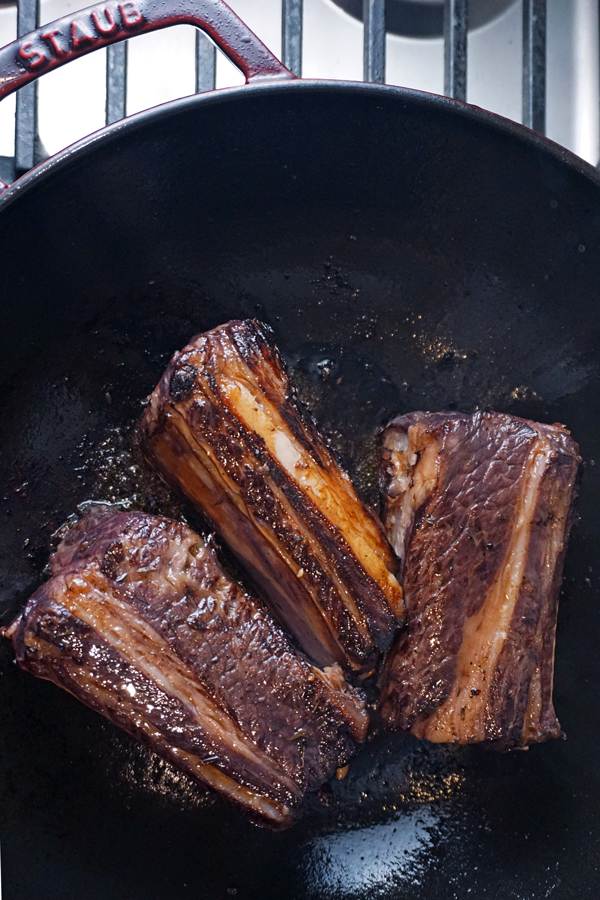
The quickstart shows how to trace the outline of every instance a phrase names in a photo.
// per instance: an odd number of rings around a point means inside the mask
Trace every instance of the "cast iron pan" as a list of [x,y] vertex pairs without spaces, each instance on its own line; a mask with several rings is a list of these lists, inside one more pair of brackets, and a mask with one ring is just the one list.
[[569,550],[558,628],[554,703],[568,739],[506,755],[436,746],[399,735],[374,735],[343,780],[309,800],[302,823],[277,836],[251,825],[62,691],[16,669],[8,641],[0,647],[0,812],[4,900],[214,900],[218,898],[346,898],[554,900],[598,898],[600,889],[600,630],[598,554],[600,472],[600,180],[592,168],[539,136],[477,109],[428,95],[389,87],[287,80],[198,96],[134,117],[67,151],[22,179],[0,198],[0,389],[2,417],[0,448],[0,623],[8,623],[42,579],[54,531],[85,499],[127,500],[152,511],[179,512],[165,490],[143,472],[133,437],[141,406],[169,359],[192,335],[235,317],[258,316],[272,326],[299,390],[351,472],[364,499],[376,503],[374,434],[390,415],[415,409],[493,409],[570,426],[586,460],[578,521]]

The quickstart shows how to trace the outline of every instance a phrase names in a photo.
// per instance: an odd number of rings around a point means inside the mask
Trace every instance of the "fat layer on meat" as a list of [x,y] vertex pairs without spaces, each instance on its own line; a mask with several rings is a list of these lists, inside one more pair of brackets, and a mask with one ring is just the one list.
[[389,538],[402,563],[408,626],[390,653],[380,679],[382,714],[389,724],[435,742],[484,742],[499,748],[523,746],[561,734],[553,706],[552,695],[556,619],[564,556],[573,517],[574,496],[580,460],[577,446],[563,425],[545,425],[497,413],[414,413],[396,418],[382,433],[381,466],[382,515]]
[[282,828],[293,822],[305,792],[316,789],[350,759],[366,732],[367,718],[361,693],[346,685],[339,666],[319,671],[295,649],[264,607],[224,574],[211,548],[184,524],[138,512],[116,512],[106,507],[92,508],[62,542],[51,562],[52,576],[33,596],[6,633],[13,641],[19,666],[38,676],[54,681],[196,779],[238,804],[259,823]]
[[308,655],[319,665],[337,664],[362,673],[373,668],[380,654],[390,643],[404,612],[402,592],[395,575],[396,563],[377,518],[362,505],[348,479],[296,397],[268,327],[255,321],[234,321],[194,338],[184,350],[175,354],[149,402],[139,430],[145,456],[167,482],[188,497],[208,519],[233,551],[267,604]]

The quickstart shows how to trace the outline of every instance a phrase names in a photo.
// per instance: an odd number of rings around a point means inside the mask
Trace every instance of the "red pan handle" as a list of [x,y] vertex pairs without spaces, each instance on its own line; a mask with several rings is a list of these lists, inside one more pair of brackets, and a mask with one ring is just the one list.
[[[39,28],[0,49],[0,100],[42,75],[70,61],[102,47],[128,39],[136,35],[179,24],[195,25],[207,33],[244,75],[247,83],[261,80],[290,79],[295,77],[268,49],[222,0],[108,0],[102,3],[80,10]],[[5,186],[0,181],[0,192]]]

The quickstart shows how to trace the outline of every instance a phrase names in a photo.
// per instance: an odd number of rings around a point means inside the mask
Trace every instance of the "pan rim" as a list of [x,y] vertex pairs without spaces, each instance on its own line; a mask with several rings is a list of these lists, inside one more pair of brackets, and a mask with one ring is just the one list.
[[265,93],[271,94],[290,93],[300,90],[317,94],[329,91],[372,95],[373,99],[390,95],[416,105],[444,111],[459,118],[477,122],[481,126],[517,139],[551,157],[600,187],[600,171],[568,149],[519,123],[477,106],[436,94],[399,86],[350,81],[298,79],[291,81],[271,80],[191,95],[155,106],[100,129],[73,143],[36,166],[19,178],[0,195],[0,213],[49,177],[94,152],[99,144],[107,146],[118,139],[124,130],[134,132],[156,121],[166,120],[196,106],[200,109],[215,104],[236,103],[252,96]]

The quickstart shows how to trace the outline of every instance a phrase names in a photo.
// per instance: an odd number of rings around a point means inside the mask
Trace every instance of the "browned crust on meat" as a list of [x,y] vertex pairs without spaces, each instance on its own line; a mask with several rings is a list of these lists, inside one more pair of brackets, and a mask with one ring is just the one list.
[[347,762],[364,736],[368,722],[361,693],[346,685],[341,672],[320,672],[296,651],[265,608],[225,576],[211,550],[184,524],[142,513],[115,513],[106,507],[92,509],[64,540],[52,560],[52,578],[36,592],[7,632],[14,644],[18,663],[33,674],[54,681],[186,772],[242,808],[255,820],[275,828],[286,827],[297,817],[303,794],[320,786]]
[[[381,678],[381,710],[388,723],[434,741],[480,742],[501,748],[523,745],[561,735],[552,704],[552,687],[557,609],[565,551],[572,523],[580,458],[577,446],[563,426],[548,426],[500,414],[416,413],[395,419],[383,433],[381,484],[384,523],[399,555],[404,559],[404,585],[409,624],[390,654]],[[424,447],[434,447],[429,460],[424,457]],[[428,466],[425,476],[418,468]]]
[[394,574],[396,564],[377,519],[362,506],[348,480],[294,394],[269,328],[255,321],[232,322],[197,337],[172,360],[150,400],[140,427],[141,443],[148,460],[169,484],[187,496],[206,516],[240,560],[265,601],[308,654],[321,666],[336,662],[360,672],[373,668],[381,649],[389,645],[403,611],[402,593]]

